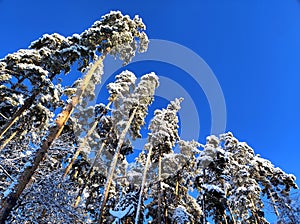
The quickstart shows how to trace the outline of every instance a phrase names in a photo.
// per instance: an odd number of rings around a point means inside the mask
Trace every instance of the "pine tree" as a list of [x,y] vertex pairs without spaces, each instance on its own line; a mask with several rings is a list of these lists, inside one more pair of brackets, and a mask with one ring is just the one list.
[[[102,61],[104,56],[108,53],[118,56],[126,62],[130,60],[137,48],[135,37],[140,39],[139,51],[144,51],[147,44],[147,37],[142,31],[145,27],[139,18],[135,17],[132,21],[128,16],[124,16],[119,12],[113,12],[101,18],[102,20],[95,23],[92,28],[86,31],[81,35],[76,35],[71,38],[71,44],[66,41],[62,41],[57,43],[56,39],[57,35],[52,36],[46,35],[38,41],[32,43],[31,48],[38,49],[43,49],[44,45],[48,45],[56,51],[61,50],[62,55],[59,55],[59,61],[54,58],[54,62],[50,61],[50,65],[56,63],[60,64],[60,60],[64,60],[68,56],[76,55],[70,58],[72,62],[76,61],[81,55],[79,52],[83,51],[84,58],[83,65],[87,65],[91,56],[96,57],[95,50],[99,51],[102,55],[89,70],[86,75],[79,88],[77,88],[76,95],[72,97],[70,101],[56,120],[56,125],[50,130],[49,134],[42,143],[40,148],[33,154],[34,156],[25,165],[24,169],[20,173],[16,179],[11,185],[1,201],[0,220],[4,221],[14,205],[47,152],[52,143],[60,134],[69,117],[83,95],[95,70]],[[41,80],[38,79],[42,85],[52,80],[45,79],[49,73],[42,68],[37,67],[33,64],[24,67],[22,63],[19,63],[19,58],[26,61],[27,53],[19,55],[18,53],[16,57],[6,58],[9,63],[15,61],[14,67],[23,70],[29,70],[41,74]],[[8,125],[5,125],[1,134],[2,136],[28,107],[26,108],[20,108],[19,112],[16,112],[17,116],[12,118]],[[29,98],[31,102],[25,105],[31,105],[33,100],[38,96],[38,91],[42,87],[40,86],[32,94]],[[2,63],[1,67],[6,71],[11,70]],[[60,44],[68,46],[62,50]],[[65,40],[59,36],[59,40]],[[71,46],[74,42],[76,46]],[[7,63],[5,65],[11,65]],[[34,61],[29,61],[30,63]],[[17,73],[18,71],[13,71]]]
[[154,117],[151,122],[149,126],[150,133],[148,139],[148,143],[144,146],[148,151],[147,159],[144,170],[143,178],[142,182],[141,187],[135,221],[136,224],[139,222],[139,217],[141,205],[143,199],[144,189],[146,178],[151,159],[154,162],[158,162],[158,178],[157,187],[158,185],[157,193],[158,195],[157,216],[158,214],[157,221],[160,224],[162,219],[161,214],[162,199],[161,180],[161,159],[163,155],[172,152],[172,148],[175,144],[176,140],[180,139],[179,138],[178,133],[178,118],[176,114],[180,108],[180,103],[183,99],[176,99],[170,102],[166,109],[160,110],[156,110]]
[[[79,191],[78,196],[75,203],[75,207],[77,206],[80,200],[80,197],[84,190],[87,184],[91,174],[97,162],[101,155],[104,148],[108,151],[117,147],[116,134],[113,128],[112,122],[110,122],[110,117],[106,115],[108,108],[102,105],[96,105],[95,109],[95,113],[96,119],[92,127],[84,138],[83,141],[83,145],[81,145],[75,153],[73,157],[71,162],[66,169],[65,176],[72,166],[72,162],[74,162],[81,151],[81,148],[83,148],[94,129],[98,130],[99,138],[102,139],[99,143],[101,145],[97,152],[89,169],[87,173],[85,182]],[[135,84],[136,77],[133,73],[126,70],[116,76],[116,82],[108,84],[107,88],[108,88],[110,95],[109,104],[114,102],[117,97],[126,97],[130,95],[131,91],[133,91]],[[129,143],[125,142],[122,147],[120,151],[123,156],[131,152],[132,148]],[[87,155],[90,153],[88,151]]]
[[118,142],[115,154],[112,160],[108,175],[107,183],[105,185],[103,197],[101,203],[102,203],[100,211],[99,223],[102,223],[102,217],[105,207],[113,177],[115,169],[121,150],[121,148],[125,140],[127,132],[129,132],[133,139],[140,137],[140,129],[143,124],[144,126],[144,120],[147,114],[147,110],[149,105],[153,102],[155,88],[159,87],[158,86],[158,77],[153,73],[142,76],[140,81],[138,85],[132,94],[126,98],[120,97],[116,99],[117,104],[115,104],[116,108],[113,113],[112,121],[114,125],[114,129],[117,134]]
[[[127,64],[137,51],[143,52],[147,49],[148,39],[144,32],[145,26],[139,16],[132,19],[117,12],[110,12],[83,33],[66,38],[58,34],[46,35],[31,44],[29,48],[7,55],[0,63],[0,223],[7,223],[162,223],[196,223],[205,224],[209,221],[227,224],[250,223],[259,224],[268,222],[265,208],[271,209],[279,223],[298,223],[300,218],[299,198],[294,176],[276,167],[268,160],[262,158],[249,146],[244,142],[240,142],[229,132],[218,136],[208,136],[204,145],[194,141],[181,141],[178,134],[179,122],[177,115],[182,99],[176,99],[169,104],[166,109],[156,110],[149,126],[148,142],[133,163],[126,158],[135,150],[131,143],[141,136],[141,128],[145,123],[149,105],[154,101],[154,91],[159,86],[158,77],[153,73],[144,75],[136,86],[136,77],[132,72],[125,70],[116,76],[116,80],[107,86],[110,96],[107,106],[102,103],[91,105],[87,103],[95,98],[95,85],[100,83],[103,70],[102,63],[107,53],[120,58]],[[84,75],[75,80],[72,86],[65,86],[58,79],[62,73],[69,73],[74,64],[78,64],[78,70]],[[177,143],[180,151],[174,150]]]

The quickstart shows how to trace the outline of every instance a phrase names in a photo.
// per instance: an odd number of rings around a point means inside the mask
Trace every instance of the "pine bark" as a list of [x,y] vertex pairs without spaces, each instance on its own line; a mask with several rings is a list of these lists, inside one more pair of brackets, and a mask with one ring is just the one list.
[[152,146],[151,146],[148,152],[147,158],[143,174],[143,177],[140,191],[138,203],[137,211],[136,211],[135,224],[138,224],[139,216],[140,215],[141,203],[143,203],[143,197],[146,180],[147,173],[149,168],[150,162],[152,151]]
[[[83,148],[86,144],[88,140],[88,137],[92,135],[92,134],[96,128],[99,122],[100,121],[96,120],[91,128],[88,132],[86,136],[84,138],[83,142],[80,146],[75,152],[73,156],[71,161],[66,168],[64,173],[63,178],[65,178],[70,171],[74,163],[78,157]],[[112,102],[111,100],[107,105],[105,109],[109,109],[110,106]]]
[[103,215],[106,203],[108,197],[109,191],[113,178],[114,173],[121,150],[123,144],[127,133],[129,129],[134,117],[137,110],[137,108],[136,106],[133,110],[129,119],[127,122],[126,126],[122,132],[119,139],[115,154],[112,161],[109,172],[107,181],[104,189],[104,193],[102,197],[100,210],[99,219],[98,223],[101,224],[103,219]]
[[97,67],[101,64],[105,56],[105,53],[94,64],[85,76],[81,86],[80,87],[77,92],[77,95],[73,97],[70,103],[66,106],[62,112],[62,116],[56,121],[56,125],[50,130],[48,135],[42,143],[40,147],[36,152],[31,161],[27,162],[25,166],[16,179],[10,186],[8,189],[8,193],[4,196],[0,202],[0,223],[4,223],[12,209],[16,205],[17,201],[25,188],[34,174],[42,160],[44,159],[47,152],[53,142],[61,133],[65,125],[73,111],[75,107],[78,103],[90,80]]
[[11,119],[7,122],[1,130],[0,133],[0,140],[3,136],[10,128],[20,117],[23,113],[31,107],[34,102],[35,99],[39,93],[38,91],[35,91],[30,97],[26,99],[24,103],[18,111],[14,113],[14,114]]

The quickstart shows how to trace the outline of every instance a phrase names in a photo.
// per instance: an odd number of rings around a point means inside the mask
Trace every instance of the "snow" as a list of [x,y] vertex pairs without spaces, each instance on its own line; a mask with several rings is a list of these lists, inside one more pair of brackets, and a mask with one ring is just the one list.
[[236,191],[237,191],[238,194],[246,194],[243,192],[247,192],[247,188],[245,187],[238,187]]
[[208,191],[215,191],[221,194],[225,194],[225,192],[219,187],[215,185],[209,184],[203,184],[203,188],[207,190]]
[[37,71],[41,77],[45,76],[46,78],[48,75],[48,71],[43,69],[42,67],[38,66],[37,66],[33,64],[18,63],[16,66],[20,69],[26,71],[26,70]]
[[70,47],[62,49],[61,51],[60,49],[60,53],[64,54],[65,53],[74,53],[78,55],[79,57],[81,54],[78,50],[78,46],[70,46]]
[[167,184],[163,182],[161,182],[161,188],[162,190],[166,190],[171,188],[170,185]]
[[172,219],[176,221],[176,223],[186,223],[186,222],[190,223],[190,219],[189,219],[191,216],[192,215],[188,213],[185,207],[184,207],[180,205],[175,209]]

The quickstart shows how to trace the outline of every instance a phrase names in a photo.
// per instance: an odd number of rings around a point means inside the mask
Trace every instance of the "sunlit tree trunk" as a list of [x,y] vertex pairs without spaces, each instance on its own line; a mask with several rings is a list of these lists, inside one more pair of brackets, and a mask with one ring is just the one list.
[[137,211],[136,210],[135,224],[138,224],[140,212],[141,206],[141,204],[143,201],[144,188],[145,188],[147,174],[149,167],[151,159],[152,150],[152,146],[150,146],[147,157],[146,163],[144,169],[142,181],[141,186],[139,197]]
[[8,131],[15,122],[19,119],[21,115],[33,105],[35,99],[39,93],[40,92],[36,90],[29,98],[25,100],[24,104],[20,107],[18,111],[16,111],[9,121],[4,125],[0,132],[0,139],[2,138],[4,134]]
[[17,130],[13,132],[10,137],[5,140],[0,147],[0,151],[5,148],[6,145],[19,133],[21,132],[18,130]]
[[[97,152],[94,159],[92,164],[91,165],[90,169],[89,169],[87,174],[86,179],[83,185],[80,189],[78,195],[74,204],[75,209],[78,205],[81,199],[81,196],[85,188],[86,188],[88,179],[89,179],[93,169],[96,164],[97,160],[99,159],[101,154],[103,150],[106,145],[107,139],[109,133],[108,132],[104,141],[103,141],[100,148]],[[112,128],[109,130],[112,131]]]
[[7,190],[7,194],[4,196],[0,202],[0,223],[4,222],[11,210],[15,205],[18,199],[28,183],[41,162],[44,158],[48,150],[53,142],[61,133],[64,127],[75,107],[78,103],[90,80],[93,74],[98,67],[102,62],[106,54],[103,54],[93,65],[84,78],[82,84],[78,90],[77,95],[73,97],[70,103],[65,107],[60,116],[58,120],[56,120],[56,126],[49,130],[49,134],[41,144],[40,148],[36,152],[34,156],[30,161],[25,164],[25,166],[16,179],[10,186]]
[[161,196],[162,198],[161,182],[161,155],[159,155],[158,158],[158,181],[157,185],[158,189],[158,199],[157,212],[158,218],[157,216],[158,223],[161,223],[161,207],[162,201],[160,200],[162,200]]
[[[63,178],[65,178],[71,169],[74,163],[78,157],[80,153],[84,147],[86,145],[89,138],[92,135],[96,128],[99,122],[100,121],[96,120],[91,128],[88,132],[86,136],[84,137],[83,141],[77,149],[74,154],[71,161],[66,168],[64,173]],[[105,109],[109,109],[110,106],[112,102],[111,100],[107,105]]]
[[132,112],[130,116],[128,122],[127,120],[126,126],[122,132],[119,138],[118,144],[112,161],[111,164],[107,180],[104,190],[103,197],[102,195],[100,210],[99,219],[98,223],[102,224],[102,219],[108,196],[110,187],[112,182],[114,173],[118,159],[119,158],[121,149],[125,139],[127,133],[129,129],[133,119],[137,110],[137,107],[135,107]]

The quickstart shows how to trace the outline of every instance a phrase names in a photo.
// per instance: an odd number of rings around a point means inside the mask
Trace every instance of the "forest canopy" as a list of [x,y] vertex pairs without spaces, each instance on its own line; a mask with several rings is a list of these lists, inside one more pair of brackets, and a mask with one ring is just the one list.
[[[87,102],[96,97],[95,90],[104,73],[103,62],[108,54],[122,60],[126,66],[137,53],[146,52],[149,41],[145,32],[146,26],[138,15],[132,19],[118,11],[113,11],[103,17],[84,32],[67,37],[57,34],[46,34],[31,44],[28,49],[23,49],[11,54],[0,60],[0,223],[179,223],[224,223],[228,224],[247,223],[269,223],[268,217],[276,216],[278,223],[297,223],[300,219],[299,201],[294,197],[297,187],[294,176],[286,173],[266,159],[262,158],[246,143],[235,138],[231,132],[208,136],[203,143],[181,139],[178,133],[180,124],[178,114],[183,98],[174,98],[165,108],[157,109],[152,116],[149,125],[145,121],[149,106],[154,103],[155,92],[159,84],[159,76],[153,72],[146,74],[139,78],[132,72],[125,69],[115,76],[115,80],[107,85],[109,101],[106,105],[101,102],[90,106]],[[148,135],[147,142],[134,161],[127,159],[135,150],[133,142],[142,137],[141,130],[142,126],[148,126]],[[60,77],[67,79],[73,73],[76,66],[81,75],[71,86],[64,85]]]

